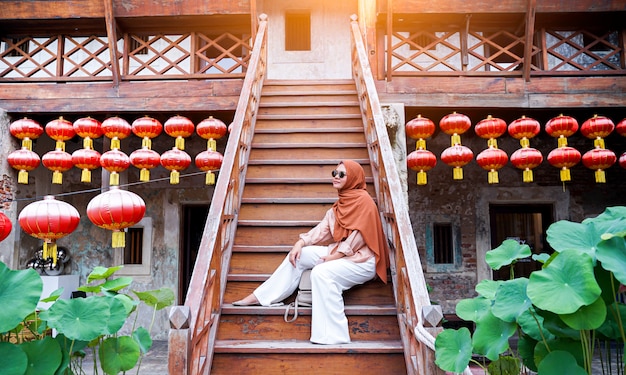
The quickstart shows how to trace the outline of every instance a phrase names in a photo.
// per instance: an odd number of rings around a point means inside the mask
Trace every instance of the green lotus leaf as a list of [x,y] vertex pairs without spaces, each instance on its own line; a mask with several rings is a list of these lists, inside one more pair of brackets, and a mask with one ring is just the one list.
[[584,219],[582,222],[584,223],[593,222],[601,222],[608,221],[623,220],[626,216],[626,206],[616,206],[612,207],[607,207],[604,212],[597,216],[596,217]]
[[28,364],[28,358],[26,354],[20,346],[6,342],[0,342],[0,369],[2,369],[2,374],[7,375],[21,375],[25,374]]
[[77,287],[77,290],[82,291],[86,293],[97,293],[101,292],[101,285],[93,285],[91,286],[85,285]]
[[33,312],[36,308],[41,296],[43,285],[40,275],[35,270],[31,268],[24,270],[10,270],[4,263],[0,262],[0,307],[0,333],[9,331],[16,327],[29,314]]
[[27,370],[24,375],[54,375],[61,364],[62,360],[62,355],[60,346],[54,338],[48,336],[40,340],[38,340],[23,342],[20,346],[28,358]]
[[498,289],[491,310],[494,316],[508,322],[514,322],[519,316],[530,308],[532,304],[526,293],[528,282],[528,278],[517,278],[502,283]]
[[47,321],[49,326],[56,329],[70,339],[86,341],[90,341],[102,335],[111,334],[116,332],[121,328],[125,321],[126,317],[126,311],[123,304],[117,299],[110,297],[91,296],[87,298],[65,299],[60,300],[51,306],[49,310],[41,313],[41,318]]
[[601,233],[597,231],[593,223],[578,223],[562,220],[555,223],[551,224],[547,231],[547,241],[556,252],[561,252],[567,250],[576,250],[588,254],[595,262],[595,246],[600,240]]
[[464,320],[469,321],[473,321],[475,322],[481,319],[485,314],[489,312],[491,304],[491,301],[483,297],[477,297],[470,299],[464,299],[458,302],[456,308],[456,312],[459,317]]
[[171,305],[174,301],[175,297],[173,291],[169,288],[162,288],[160,289],[141,292],[136,291],[134,292],[140,300],[148,305],[156,308],[157,311]]
[[[534,359],[538,366],[540,366],[542,362],[549,353],[556,351],[561,351],[568,352],[573,358],[572,363],[575,363],[579,366],[584,367],[584,355],[582,349],[580,339],[575,339],[559,338],[555,340],[547,341],[548,346],[550,349],[549,351],[543,342],[538,342],[535,348]],[[556,372],[559,374],[569,374],[566,372]]]
[[457,373],[462,373],[468,365],[472,355],[472,342],[470,333],[468,329],[464,327],[458,330],[450,329],[446,329],[437,335],[435,342],[435,362],[442,370]]
[[573,313],[560,315],[560,318],[570,327],[577,330],[592,330],[601,326],[605,320],[607,311],[604,300],[600,297],[593,304],[583,306]]
[[618,322],[618,313],[620,314],[619,318],[623,324],[626,320],[626,304],[620,303],[614,303],[607,306],[608,311],[607,314],[606,319],[602,325],[596,331],[601,338],[618,340],[622,339],[620,325]]
[[535,346],[537,345],[538,341],[532,338],[527,335],[522,334],[519,338],[517,346],[519,354],[522,360],[524,365],[532,371],[537,371],[537,367],[535,363],[534,356]]
[[111,337],[104,340],[100,346],[98,351],[103,371],[107,374],[117,374],[123,371],[127,371],[131,369],[136,365],[140,355],[140,350],[139,345],[132,337],[126,336],[121,336],[119,337]]
[[509,349],[509,339],[516,331],[517,324],[506,322],[496,317],[489,311],[476,323],[476,328],[472,340],[473,346],[476,353],[484,355],[489,359],[493,361],[497,360],[500,354]]
[[70,350],[75,353],[83,349],[88,343],[84,341],[71,340],[67,338],[62,334],[58,334],[54,339],[58,344],[61,350],[62,356],[62,360],[60,365],[55,374],[56,375],[66,375],[71,359]]
[[542,254],[534,254],[530,257],[534,260],[543,264],[545,264],[550,258],[550,254],[544,253],[540,253]]
[[569,353],[565,351],[554,351],[550,353],[539,363],[537,375],[551,375],[556,374],[579,375],[588,375],[584,368],[580,367],[576,362],[574,357]]
[[143,327],[140,327],[132,333],[132,336],[139,345],[142,353],[147,353],[151,348],[153,343],[148,330]]
[[575,312],[582,306],[591,304],[600,296],[601,291],[595,279],[591,259],[587,254],[568,250],[561,252],[546,268],[531,273],[527,289],[528,296],[534,305],[541,309],[551,311],[558,314],[567,314]]
[[62,294],[64,290],[64,288],[59,288],[51,293],[47,298],[41,299],[41,302],[47,302],[45,303],[51,302],[55,302]]
[[559,315],[553,313],[548,311],[540,311],[539,316],[543,317],[543,327],[551,333],[558,338],[566,338],[570,339],[579,340],[580,338],[580,331],[575,330],[568,326],[560,319]]
[[122,302],[126,309],[127,315],[128,316],[129,315],[135,310],[139,303],[139,301],[133,299],[129,296],[125,294],[116,294],[112,297],[117,299],[121,302]]
[[507,266],[519,259],[522,259],[531,256],[532,253],[529,246],[525,244],[521,244],[517,241],[509,239],[502,242],[502,244],[496,248],[487,252],[485,258],[488,265],[494,270],[499,270],[502,266]]
[[615,278],[623,284],[626,284],[626,239],[622,237],[613,237],[607,240],[603,240],[598,243],[596,252],[598,260],[601,262],[603,268],[609,271],[613,272]]
[[133,281],[132,277],[119,277],[119,278],[108,280],[101,286],[104,290],[108,291],[112,291],[116,292],[130,285]]
[[488,373],[491,375],[516,375],[520,374],[521,369],[519,359],[509,356],[500,356],[496,361],[492,362],[488,365]]
[[544,327],[544,317],[538,314],[534,309],[535,308],[530,308],[522,313],[517,319],[517,323],[520,327],[523,332],[531,338],[537,341],[540,341],[544,339],[554,339],[555,337],[551,332]]
[[601,295],[606,304],[610,304],[616,301],[615,296],[619,288],[620,284],[613,276],[612,272],[605,270],[601,262],[594,267],[594,273],[596,280],[602,291]]
[[87,278],[87,283],[90,283],[95,280],[101,280],[106,279],[112,275],[117,271],[122,268],[124,267],[120,265],[118,266],[110,267],[108,268],[99,266],[95,267],[94,268]]
[[504,282],[501,280],[495,280],[483,279],[480,283],[476,285],[475,289],[478,294],[490,300],[494,300],[498,287]]

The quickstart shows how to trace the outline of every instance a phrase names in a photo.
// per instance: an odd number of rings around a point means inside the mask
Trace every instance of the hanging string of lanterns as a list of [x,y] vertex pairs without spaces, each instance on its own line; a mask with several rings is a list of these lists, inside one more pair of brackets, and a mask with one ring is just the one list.
[[[617,124],[615,129],[618,134],[622,136],[626,137],[626,118],[624,118]],[[619,161],[620,168],[621,167],[625,169],[626,169],[626,151],[620,156]]]
[[187,169],[191,164],[191,156],[184,151],[185,147],[185,138],[189,137],[194,134],[195,127],[192,121],[183,116],[177,115],[170,118],[165,122],[164,127],[165,132],[170,136],[175,138],[175,146],[170,150],[165,152],[161,155],[160,162],[163,167],[170,171],[170,184],[178,184],[179,182],[180,171]]
[[160,155],[151,149],[152,139],[155,138],[162,133],[163,125],[157,120],[148,116],[144,116],[135,120],[132,124],[131,129],[134,134],[142,139],[142,148],[134,151],[130,155],[130,161],[132,165],[140,170],[140,181],[145,182],[150,181],[150,170],[160,165]]
[[62,184],[63,172],[70,170],[73,166],[72,157],[69,153],[65,152],[65,141],[69,140],[75,136],[75,132],[72,123],[60,117],[59,118],[51,121],[46,124],[45,129],[46,134],[51,138],[56,141],[55,150],[45,153],[41,159],[43,166],[52,171],[53,171],[52,184]]
[[2,241],[8,237],[12,229],[12,223],[5,213],[0,211],[0,241]]
[[74,121],[73,126],[75,133],[83,139],[83,148],[72,153],[72,161],[75,167],[81,169],[81,182],[87,183],[91,183],[91,171],[99,167],[101,154],[93,148],[93,139],[96,139],[102,136],[103,132],[99,121],[90,117],[86,117]]
[[491,184],[499,183],[498,170],[504,167],[508,162],[508,156],[505,151],[498,148],[497,143],[497,139],[507,131],[507,125],[505,121],[499,118],[495,118],[488,114],[488,117],[478,122],[475,127],[475,133],[480,137],[488,140],[487,144],[488,148],[479,153],[476,158],[477,164],[483,169],[488,171],[488,183]]
[[541,127],[537,120],[523,116],[509,124],[508,130],[509,134],[514,138],[519,140],[522,147],[512,154],[510,159],[512,164],[517,168],[523,170],[523,182],[533,182],[533,169],[540,165],[544,159],[541,152],[534,148],[530,147],[530,139],[539,134]]
[[12,122],[9,127],[11,135],[21,140],[22,147],[8,155],[7,160],[11,167],[18,170],[18,184],[28,184],[28,172],[33,170],[38,167],[40,163],[40,159],[39,155],[32,151],[32,140],[40,137],[44,131],[43,127],[37,122],[31,119],[25,118]]
[[615,126],[611,120],[603,116],[594,115],[593,117],[585,121],[581,127],[581,132],[587,139],[593,139],[595,148],[585,153],[582,158],[583,164],[586,167],[595,171],[595,181],[598,183],[606,183],[605,170],[617,162],[617,157],[613,151],[606,149],[604,139],[614,130]]
[[110,173],[109,179],[109,183],[111,186],[115,186],[119,185],[119,173],[125,171],[130,165],[130,158],[124,152],[120,150],[121,146],[121,140],[127,138],[132,132],[130,124],[124,119],[117,117],[111,117],[102,122],[102,130],[105,136],[111,139],[111,143],[110,150],[103,153],[100,159],[100,165]]
[[575,134],[579,127],[578,122],[572,117],[561,114],[551,119],[546,123],[545,130],[549,135],[558,139],[557,143],[558,147],[550,152],[547,158],[549,164],[560,169],[560,181],[563,182],[571,181],[571,176],[570,169],[580,162],[581,158],[581,153],[573,147],[568,147],[567,138]]
[[220,120],[210,116],[210,117],[200,122],[196,127],[196,131],[199,136],[207,140],[207,150],[198,154],[195,159],[195,166],[201,170],[206,172],[205,185],[215,185],[215,177],[214,170],[219,170],[223,161],[223,157],[221,153],[217,152],[217,144],[216,140],[222,138],[227,132],[227,126]]
[[416,149],[407,156],[407,166],[411,169],[417,171],[417,185],[423,185],[427,184],[427,172],[436,166],[437,160],[435,155],[430,151],[426,149],[426,139],[431,137],[435,131],[435,125],[433,121],[420,115],[406,123],[406,134],[411,138],[416,140]]
[[441,155],[441,160],[448,165],[453,167],[453,180],[459,180],[463,179],[463,171],[462,167],[468,164],[474,157],[473,152],[467,147],[462,145],[460,135],[469,130],[471,126],[471,122],[468,116],[455,112],[443,117],[440,121],[439,126],[443,132],[451,136],[451,146],[445,149]]

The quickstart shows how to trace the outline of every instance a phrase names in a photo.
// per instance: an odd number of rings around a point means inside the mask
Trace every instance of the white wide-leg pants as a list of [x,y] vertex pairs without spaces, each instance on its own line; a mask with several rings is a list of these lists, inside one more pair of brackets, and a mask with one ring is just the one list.
[[287,256],[270,277],[253,292],[261,305],[266,306],[282,301],[289,296],[297,289],[302,273],[308,269],[312,269],[311,275],[312,289],[312,313],[311,342],[321,344],[341,344],[350,342],[347,318],[344,311],[343,291],[347,290],[356,285],[362,284],[374,278],[376,273],[374,256],[363,263],[357,263],[344,259],[340,259],[317,264],[321,256],[328,255],[328,246],[305,246],[302,250],[301,256],[294,269]]

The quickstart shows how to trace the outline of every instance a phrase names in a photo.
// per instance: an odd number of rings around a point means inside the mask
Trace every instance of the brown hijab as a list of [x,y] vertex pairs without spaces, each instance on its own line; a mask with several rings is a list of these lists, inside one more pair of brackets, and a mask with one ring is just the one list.
[[339,198],[332,207],[336,220],[333,234],[334,240],[338,242],[348,237],[353,230],[358,230],[364,239],[366,244],[376,255],[376,273],[383,282],[387,283],[388,250],[378,210],[375,203],[367,191],[364,171],[360,164],[351,160],[345,160],[340,163],[346,167],[347,181],[343,188],[338,191]]

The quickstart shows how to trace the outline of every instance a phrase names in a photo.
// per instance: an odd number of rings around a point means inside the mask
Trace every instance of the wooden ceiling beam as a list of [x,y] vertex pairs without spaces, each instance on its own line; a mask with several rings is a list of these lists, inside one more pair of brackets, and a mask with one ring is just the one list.
[[112,0],[103,0],[104,6],[105,19],[110,56],[112,75],[114,86],[118,87],[120,83],[121,79],[117,45],[117,26],[114,14],[113,5]]
[[536,10],[537,0],[528,0],[528,6],[526,14],[526,21],[524,53],[524,57],[523,76],[526,82],[530,82],[530,77],[532,62],[533,43],[534,39],[535,19],[535,14]]

